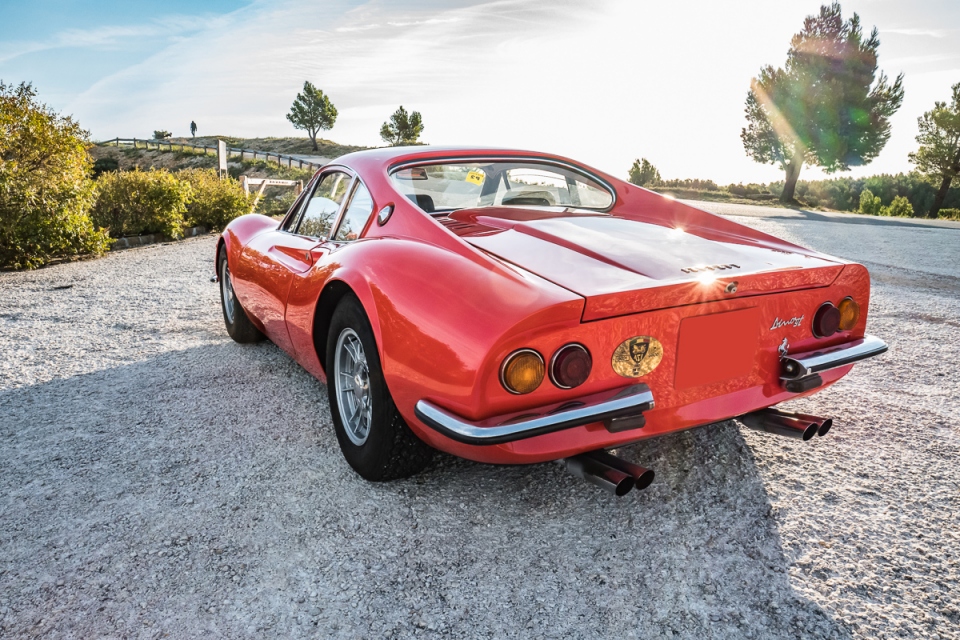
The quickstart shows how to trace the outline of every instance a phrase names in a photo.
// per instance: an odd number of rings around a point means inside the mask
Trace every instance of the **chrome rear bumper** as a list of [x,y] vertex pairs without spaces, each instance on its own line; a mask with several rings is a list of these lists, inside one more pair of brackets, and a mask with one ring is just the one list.
[[[425,400],[418,401],[415,407],[415,415],[427,426],[452,439],[462,443],[476,445],[491,445],[507,443],[565,429],[603,421],[611,431],[642,426],[642,414],[654,407],[653,394],[646,384],[637,384],[614,392],[609,396],[594,402],[565,409],[562,407],[544,415],[536,415],[493,426],[483,426],[469,421],[436,406]],[[620,428],[619,423],[629,423]]]
[[795,354],[789,354],[781,358],[781,382],[788,391],[803,391],[823,384],[818,374],[833,369],[852,364],[882,354],[888,350],[888,345],[876,336],[865,335],[862,339],[818,350]]

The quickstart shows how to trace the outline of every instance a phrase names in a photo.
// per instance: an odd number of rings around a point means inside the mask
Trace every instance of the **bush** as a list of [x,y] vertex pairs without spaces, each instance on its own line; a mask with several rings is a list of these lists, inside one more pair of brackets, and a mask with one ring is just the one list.
[[865,189],[860,193],[859,204],[859,212],[870,215],[878,215],[881,207],[881,201],[879,197],[873,195],[873,194],[869,189]]
[[191,195],[191,186],[186,182],[182,182],[165,170],[142,171],[138,169],[133,171],[102,174],[97,181],[97,200],[92,211],[92,217],[95,224],[108,230],[112,237],[153,233],[159,233],[174,239],[182,237],[184,218]]
[[946,209],[940,209],[938,213],[938,218],[942,219],[955,220],[960,221],[960,208],[950,208]]
[[95,228],[88,214],[93,201],[94,185],[90,178],[91,164],[86,149],[87,132],[69,117],[62,117],[37,101],[34,89],[27,82],[16,86],[0,83],[0,268],[36,268],[56,258],[87,254],[100,255],[108,249],[111,241],[105,232]]
[[889,206],[880,208],[880,216],[906,217],[912,217],[914,212],[912,206],[907,198],[902,196],[896,196]]
[[674,179],[670,180],[660,180],[657,186],[682,189],[689,189],[701,191],[720,191],[718,185],[712,180],[686,179]]
[[759,196],[766,196],[771,195],[764,185],[752,183],[746,185],[740,184],[731,184],[726,187],[726,190],[731,194],[742,197]]
[[172,133],[168,131],[164,130],[156,130],[152,133],[155,140],[162,140],[171,137]]
[[222,230],[230,221],[239,216],[250,212],[250,203],[239,182],[233,178],[227,177],[220,179],[215,169],[186,169],[175,173],[176,178],[189,184],[192,191],[192,198],[187,206],[186,221],[187,226],[203,226],[209,229]]
[[119,161],[114,158],[104,157],[96,160],[93,165],[93,177],[95,178],[106,172],[114,172],[119,170]]

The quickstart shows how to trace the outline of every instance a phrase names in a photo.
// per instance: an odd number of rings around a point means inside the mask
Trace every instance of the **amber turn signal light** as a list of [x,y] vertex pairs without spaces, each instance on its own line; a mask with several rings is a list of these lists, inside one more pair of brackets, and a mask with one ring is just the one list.
[[851,297],[847,297],[840,302],[838,306],[840,317],[839,328],[843,331],[847,331],[853,328],[858,323],[860,315],[860,306]]
[[814,316],[812,326],[814,336],[818,338],[823,338],[831,336],[839,330],[841,317],[840,311],[830,302],[824,302],[818,309]]
[[515,394],[524,394],[529,393],[537,389],[543,380],[545,373],[545,366],[543,358],[535,351],[528,349],[523,349],[511,353],[503,362],[500,373],[501,383],[506,390]]
[[569,389],[579,386],[588,379],[592,366],[592,359],[588,351],[582,345],[573,343],[561,347],[554,355],[551,362],[550,375],[552,381],[558,388]]

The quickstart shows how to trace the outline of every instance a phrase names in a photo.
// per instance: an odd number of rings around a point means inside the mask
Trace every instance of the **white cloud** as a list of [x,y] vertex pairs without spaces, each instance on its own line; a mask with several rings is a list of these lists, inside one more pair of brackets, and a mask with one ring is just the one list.
[[214,16],[189,16],[171,15],[144,24],[126,25],[107,25],[91,29],[70,29],[64,30],[45,40],[12,42],[0,46],[0,64],[31,53],[53,49],[76,48],[93,48],[98,49],[117,48],[134,39],[149,38],[170,38],[218,26],[222,18]]
[[950,36],[956,30],[948,29],[909,28],[885,28],[883,33],[888,33],[912,36],[924,36],[936,38],[942,38]]
[[[341,143],[378,145],[380,125],[400,104],[423,113],[427,142],[528,148],[561,153],[622,176],[636,156],[652,159],[665,177],[703,177],[725,182],[777,180],[783,176],[776,167],[754,164],[744,153],[739,137],[749,80],[766,63],[782,64],[790,38],[810,10],[808,0],[744,0],[733,19],[728,5],[713,2],[639,3],[623,0],[597,2],[520,0],[370,1],[357,5],[349,0],[262,0],[192,32],[180,32],[177,42],[148,59],[96,83],[66,107],[98,138],[145,136],[159,127],[183,134],[195,119],[202,133],[244,136],[297,135],[283,116],[306,79],[330,94],[340,113],[336,126],[324,135]],[[906,153],[913,148],[917,116],[950,88],[943,75],[925,73],[954,53],[938,38],[891,38],[881,45],[881,67],[894,76],[909,57],[917,62],[907,68],[907,101],[896,117],[891,141],[878,160],[854,174],[907,171]],[[884,35],[882,16],[863,15],[866,27],[877,21]],[[813,178],[818,172],[805,170],[802,178]]]

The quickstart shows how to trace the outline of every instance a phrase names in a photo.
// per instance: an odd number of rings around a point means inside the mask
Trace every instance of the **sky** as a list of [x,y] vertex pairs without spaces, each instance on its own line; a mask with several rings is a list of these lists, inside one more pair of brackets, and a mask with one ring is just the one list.
[[[634,158],[649,158],[666,178],[705,178],[722,183],[782,180],[781,169],[749,160],[740,142],[744,102],[751,80],[764,64],[783,65],[791,36],[800,30],[805,16],[819,11],[820,1],[783,0],[645,2],[641,0],[253,0],[31,0],[0,0],[0,79],[8,83],[31,81],[49,107],[74,117],[98,140],[120,137],[149,137],[156,128],[187,136],[191,120],[198,122],[199,134],[250,137],[302,135],[284,117],[305,79],[323,89],[340,111],[336,125],[320,135],[343,144],[380,146],[379,127],[399,105],[421,112],[425,126],[422,139],[429,144],[497,146],[558,153],[624,178]],[[879,67],[892,77],[904,72],[905,101],[892,120],[892,137],[877,159],[840,176],[910,171],[907,154],[914,149],[918,116],[949,96],[951,85],[960,81],[960,3],[955,0],[860,0],[842,2],[845,17],[856,10],[867,30],[875,25],[880,31]],[[801,180],[824,176],[818,169],[804,168]]]

